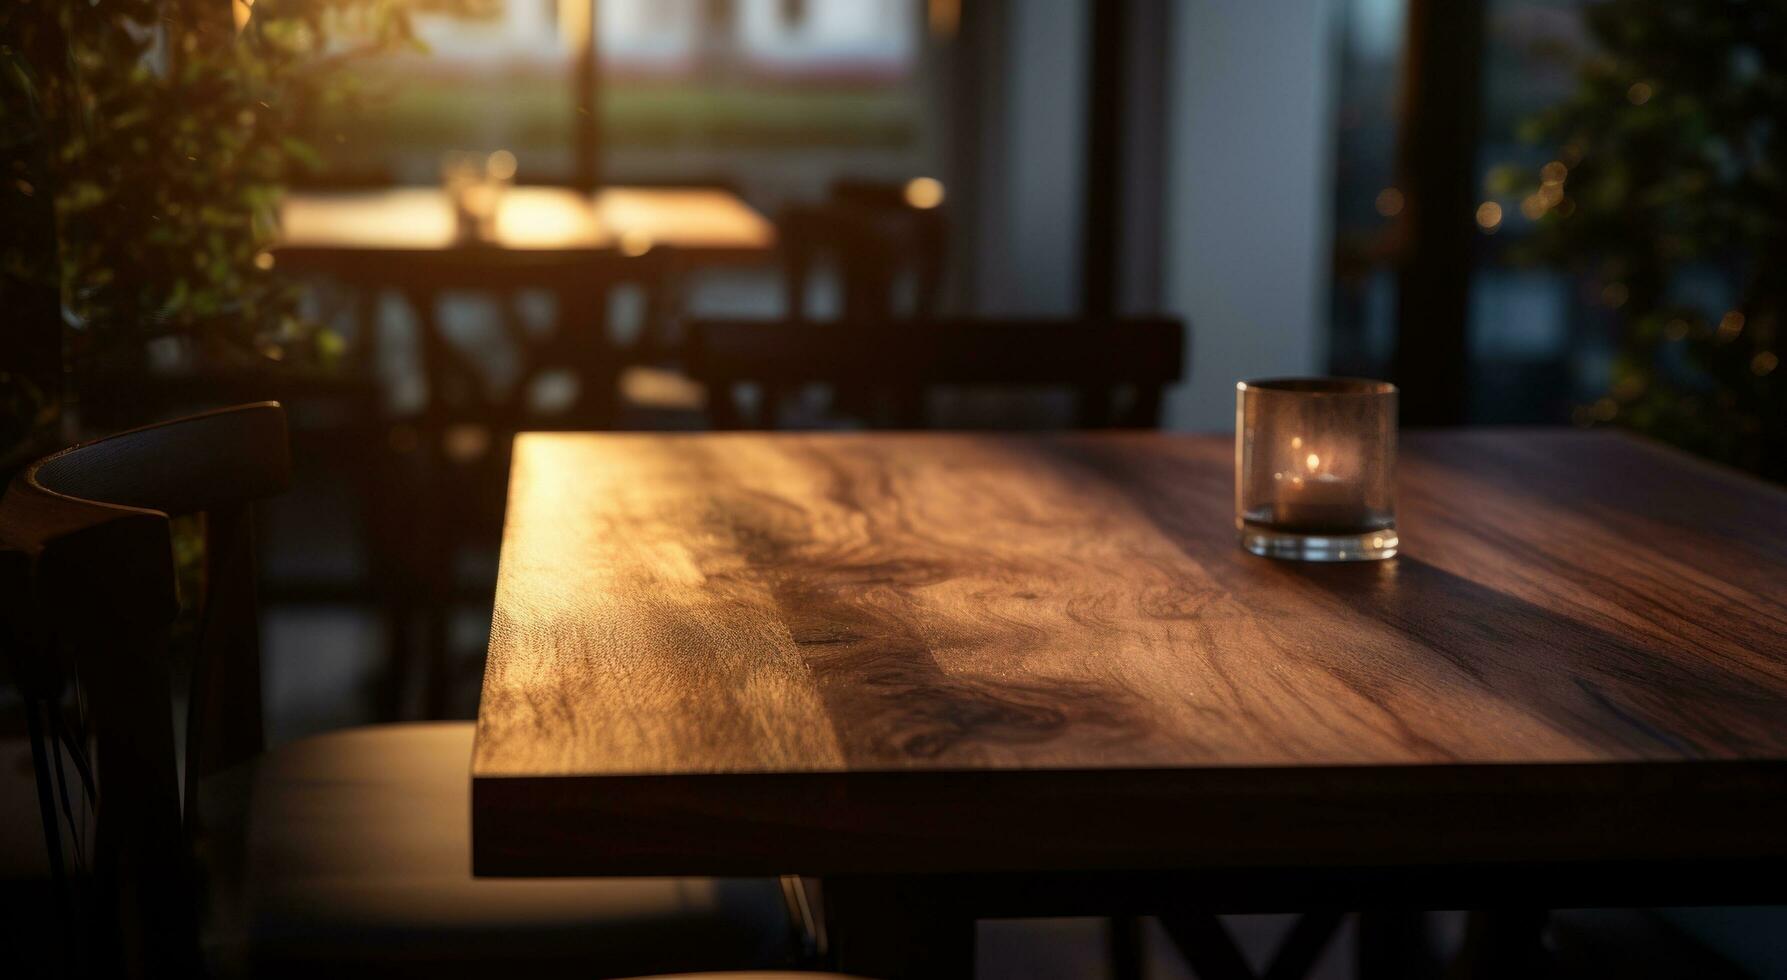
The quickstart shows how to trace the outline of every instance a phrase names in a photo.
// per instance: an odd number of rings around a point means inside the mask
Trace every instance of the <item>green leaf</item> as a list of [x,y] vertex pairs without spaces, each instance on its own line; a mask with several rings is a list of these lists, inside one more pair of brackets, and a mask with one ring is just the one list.
[[289,135],[281,138],[280,144],[288,154],[312,170],[322,170],[325,165],[323,159],[316,149],[297,137]]

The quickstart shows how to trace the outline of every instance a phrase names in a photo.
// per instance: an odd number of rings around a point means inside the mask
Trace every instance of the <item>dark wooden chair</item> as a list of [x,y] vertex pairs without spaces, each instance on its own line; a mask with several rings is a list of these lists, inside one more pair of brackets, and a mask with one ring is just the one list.
[[[882,323],[897,319],[935,316],[942,305],[950,224],[940,200],[926,201],[921,208],[908,201],[906,183],[848,180],[835,181],[822,201],[789,204],[778,215],[778,258],[785,319],[799,324],[827,319],[849,324]],[[688,374],[689,330],[671,330],[678,303],[648,298],[648,330],[631,354],[640,364],[628,370],[619,401],[622,427],[688,429],[705,427],[704,407],[714,396]],[[813,307],[811,291],[820,282],[834,286],[837,303],[835,317],[820,317]],[[763,402],[779,406],[788,393],[775,387],[764,391]]]
[[942,199],[942,185],[932,180],[934,199],[918,201],[913,192],[919,181],[880,181],[842,177],[831,184],[827,197],[836,205],[878,218],[884,234],[902,241],[905,264],[912,278],[911,308],[908,315],[923,317],[938,315],[942,305],[952,234],[951,208]]
[[[240,356],[211,358],[189,368],[165,372],[135,371],[107,412],[82,410],[83,424],[100,431],[117,430],[234,405],[277,400],[287,411],[287,436],[297,472],[307,478],[298,493],[327,486],[341,489],[352,510],[347,516],[354,540],[365,556],[365,578],[307,571],[263,571],[260,594],[266,604],[322,602],[377,610],[384,622],[385,653],[372,690],[381,721],[403,718],[401,694],[418,671],[429,684],[435,676],[415,661],[416,628],[432,619],[425,615],[437,564],[424,560],[422,512],[415,504],[418,488],[432,477],[418,437],[418,420],[391,413],[374,365],[376,324],[363,318],[342,362],[326,367]],[[263,548],[279,538],[279,523],[262,509],[256,532]]]
[[[92,825],[83,868],[67,874],[85,932],[64,946],[84,958],[73,972],[156,977],[238,972],[256,975],[471,975],[563,969],[583,976],[786,965],[800,946],[782,881],[755,879],[491,880],[470,876],[470,723],[379,726],[339,731],[268,750],[262,744],[261,691],[250,514],[253,502],[281,491],[289,475],[284,412],[273,402],[211,412],[81,445],[27,466],[0,499],[0,620],[16,683],[30,695],[37,730],[67,704],[82,705],[80,727],[36,757],[51,857],[63,860],[62,834],[85,822],[70,796],[91,806]],[[198,598],[182,614],[170,517],[197,515],[205,543]],[[184,750],[178,750],[174,690],[187,690]]]
[[839,288],[839,320],[850,323],[883,322],[902,317],[933,317],[939,312],[945,277],[949,231],[947,213],[940,207],[915,207],[907,203],[900,189],[904,185],[841,181],[833,185],[827,201],[786,207],[779,222],[786,318],[800,323],[814,319],[808,303],[808,290],[818,267],[829,258]]
[[[854,325],[886,323],[897,319],[936,317],[942,305],[949,236],[949,219],[941,206],[913,207],[903,195],[904,184],[851,180],[834,181],[823,201],[790,204],[782,209],[777,221],[784,318],[793,323],[828,321]],[[822,317],[813,307],[813,287],[829,282],[835,293],[836,314]],[[790,393],[783,388],[764,385],[761,398],[771,416],[778,413]],[[863,403],[851,393],[841,399],[850,410],[861,413]],[[710,403],[728,396],[710,390],[707,396]],[[724,417],[730,406],[720,406],[719,413]]]
[[1074,427],[1152,427],[1158,425],[1161,390],[1183,376],[1184,326],[1173,318],[1063,319],[1009,319],[960,317],[829,324],[790,321],[710,320],[691,323],[691,373],[708,386],[710,411],[718,428],[775,427],[767,412],[752,420],[739,411],[731,393],[736,384],[751,383],[772,391],[805,384],[827,384],[836,391],[881,392],[890,408],[870,424],[917,428],[930,424],[923,407],[924,394],[937,387],[1067,388],[1076,391]]

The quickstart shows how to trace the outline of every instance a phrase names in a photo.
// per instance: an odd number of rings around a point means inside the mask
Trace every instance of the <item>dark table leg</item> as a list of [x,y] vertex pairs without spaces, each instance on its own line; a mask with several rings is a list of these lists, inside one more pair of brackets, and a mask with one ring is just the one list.
[[1518,909],[1473,910],[1469,915],[1464,942],[1448,976],[1454,980],[1483,980],[1502,977],[1544,978],[1553,974],[1551,958],[1544,944],[1544,935],[1549,916],[1548,910]]
[[1143,919],[1134,915],[1119,915],[1108,920],[1108,948],[1112,980],[1143,980],[1146,949]]
[[890,876],[826,878],[823,888],[827,939],[831,960],[837,970],[882,980],[972,978],[974,970],[975,927],[973,918],[948,887],[927,879]]
[[1357,976],[1362,980],[1381,978],[1433,978],[1439,974],[1439,967],[1430,949],[1424,912],[1404,909],[1369,909],[1358,913],[1357,947]]
[[616,391],[620,374],[618,351],[609,338],[608,307],[610,280],[565,284],[558,292],[560,307],[557,334],[568,363],[577,372],[578,396],[572,411],[575,424],[582,428],[604,429],[614,425],[618,400]]
[[1254,980],[1255,974],[1247,964],[1241,951],[1217,915],[1206,912],[1188,911],[1161,914],[1160,921],[1180,953],[1200,980]]
[[439,321],[440,292],[432,288],[418,285],[404,291],[417,323],[419,348],[427,398],[418,426],[420,492],[413,502],[410,531],[418,618],[416,628],[419,650],[412,662],[421,664],[424,719],[445,718],[451,660],[447,649],[453,586],[453,560],[457,545],[455,513],[464,503],[456,483],[448,478],[449,464],[443,444],[450,421],[472,412],[474,418],[486,401],[481,376],[445,337]]

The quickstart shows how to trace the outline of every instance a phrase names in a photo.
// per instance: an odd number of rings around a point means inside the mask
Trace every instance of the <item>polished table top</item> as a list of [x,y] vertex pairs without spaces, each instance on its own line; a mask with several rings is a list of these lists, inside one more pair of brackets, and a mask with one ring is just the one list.
[[[765,252],[775,245],[774,225],[731,192],[715,188],[607,187],[592,194],[565,187],[517,186],[503,192],[496,215],[494,239],[481,245],[487,251],[539,252],[616,250],[630,255],[665,246],[685,251],[747,255]],[[274,251],[283,258],[315,252],[441,252],[460,247],[454,211],[447,193],[438,187],[403,187],[370,191],[290,193],[281,203],[279,239]]]
[[474,869],[481,874],[968,872],[1416,862],[1787,857],[1787,492],[1621,435],[1559,431],[1408,433],[1399,472],[1402,556],[1388,562],[1321,566],[1278,562],[1247,555],[1235,543],[1231,438],[1150,434],[1019,436],[960,434],[524,434],[517,441],[474,763]]

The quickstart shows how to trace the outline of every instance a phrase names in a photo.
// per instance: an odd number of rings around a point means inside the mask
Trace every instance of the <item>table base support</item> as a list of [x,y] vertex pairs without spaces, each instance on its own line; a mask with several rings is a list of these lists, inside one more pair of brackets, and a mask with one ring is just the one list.
[[975,958],[975,925],[973,917],[951,900],[947,893],[918,880],[895,877],[826,878],[823,888],[827,941],[831,962],[840,971],[889,980],[924,978],[969,980],[973,975]]

